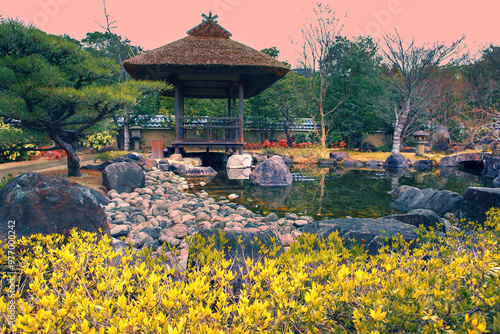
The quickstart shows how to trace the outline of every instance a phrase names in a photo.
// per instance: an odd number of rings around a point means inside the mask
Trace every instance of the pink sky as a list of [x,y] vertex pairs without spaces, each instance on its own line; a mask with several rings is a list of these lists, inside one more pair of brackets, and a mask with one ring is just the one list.
[[[296,48],[290,41],[290,37],[300,42],[300,32],[307,18],[313,16],[312,11],[315,1],[307,0],[107,0],[107,8],[113,19],[118,21],[115,33],[130,39],[134,45],[139,45],[147,49],[152,49],[169,43],[186,36],[186,31],[202,22],[201,14],[211,11],[219,16],[218,22],[233,34],[232,39],[259,50],[268,47],[275,46],[281,51],[280,58],[294,64],[297,57]],[[415,36],[419,42],[450,41],[458,38],[463,34],[467,35],[465,42],[470,50],[475,51],[491,43],[500,45],[500,0],[329,0],[321,3],[329,4],[337,13],[344,25],[344,34],[348,36],[367,34],[376,39],[396,28],[401,35]],[[25,21],[34,23],[42,30],[52,34],[67,34],[76,39],[83,39],[86,33],[102,29],[96,22],[105,23],[102,0],[0,0],[0,14],[5,17],[17,17]]]

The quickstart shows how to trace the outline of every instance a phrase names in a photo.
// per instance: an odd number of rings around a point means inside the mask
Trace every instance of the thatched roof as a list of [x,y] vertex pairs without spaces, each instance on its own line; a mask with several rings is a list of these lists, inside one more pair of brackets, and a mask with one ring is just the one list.
[[188,36],[179,40],[129,59],[124,62],[124,66],[127,71],[134,79],[153,80],[159,80],[174,83],[179,76],[188,75],[196,75],[198,79],[202,76],[202,81],[221,81],[221,77],[231,77],[233,81],[243,80],[245,98],[254,96],[266,89],[289,72],[289,68],[284,64],[265,54],[245,45],[230,39],[231,34],[210,17],[202,23],[189,31]]

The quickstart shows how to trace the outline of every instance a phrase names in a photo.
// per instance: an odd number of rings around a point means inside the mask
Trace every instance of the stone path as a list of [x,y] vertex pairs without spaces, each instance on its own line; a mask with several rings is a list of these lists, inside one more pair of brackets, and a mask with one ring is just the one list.
[[[0,164],[0,179],[10,174],[15,176],[21,173],[32,172],[39,172],[45,170],[63,168],[67,166],[66,158],[63,158],[55,160],[49,160],[46,158],[42,158],[35,160],[31,161],[27,161],[13,162]],[[80,165],[83,166],[87,164],[93,164],[96,158],[97,154],[86,154],[84,155],[79,155],[80,159]]]

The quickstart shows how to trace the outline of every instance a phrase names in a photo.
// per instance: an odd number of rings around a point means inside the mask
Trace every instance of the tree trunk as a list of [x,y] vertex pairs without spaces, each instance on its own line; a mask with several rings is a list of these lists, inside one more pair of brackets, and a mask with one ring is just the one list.
[[320,108],[321,126],[321,133],[320,142],[323,147],[326,147],[326,128],[324,111],[322,107]]
[[125,117],[123,126],[124,136],[124,141],[123,145],[124,147],[124,151],[129,151],[130,148],[129,145],[130,140],[129,135],[129,129],[128,118],[127,120]]
[[293,147],[293,143],[292,136],[290,133],[288,125],[288,122],[284,122],[284,132],[286,136],[287,142],[288,147],[292,148]]
[[80,165],[80,160],[75,150],[71,150],[71,152],[66,151],[67,155],[67,162],[68,176],[75,177],[79,177],[81,176]]
[[406,122],[408,116],[410,111],[410,99],[408,98],[405,102],[403,108],[403,110],[399,118],[399,119],[396,120],[396,124],[393,139],[393,145],[392,154],[398,154],[400,153],[401,143],[401,139],[402,135]]
[[80,160],[77,153],[77,137],[69,136],[65,136],[64,140],[60,135],[56,135],[52,138],[55,143],[65,151],[67,155],[67,162],[68,176],[73,177],[81,177],[80,164]]

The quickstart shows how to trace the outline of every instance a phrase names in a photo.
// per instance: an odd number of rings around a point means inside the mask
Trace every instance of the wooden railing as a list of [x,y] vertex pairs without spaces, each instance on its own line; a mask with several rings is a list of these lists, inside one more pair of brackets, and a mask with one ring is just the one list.
[[201,140],[232,141],[241,141],[240,134],[240,117],[181,117],[179,120],[179,140],[193,140],[197,141]]

